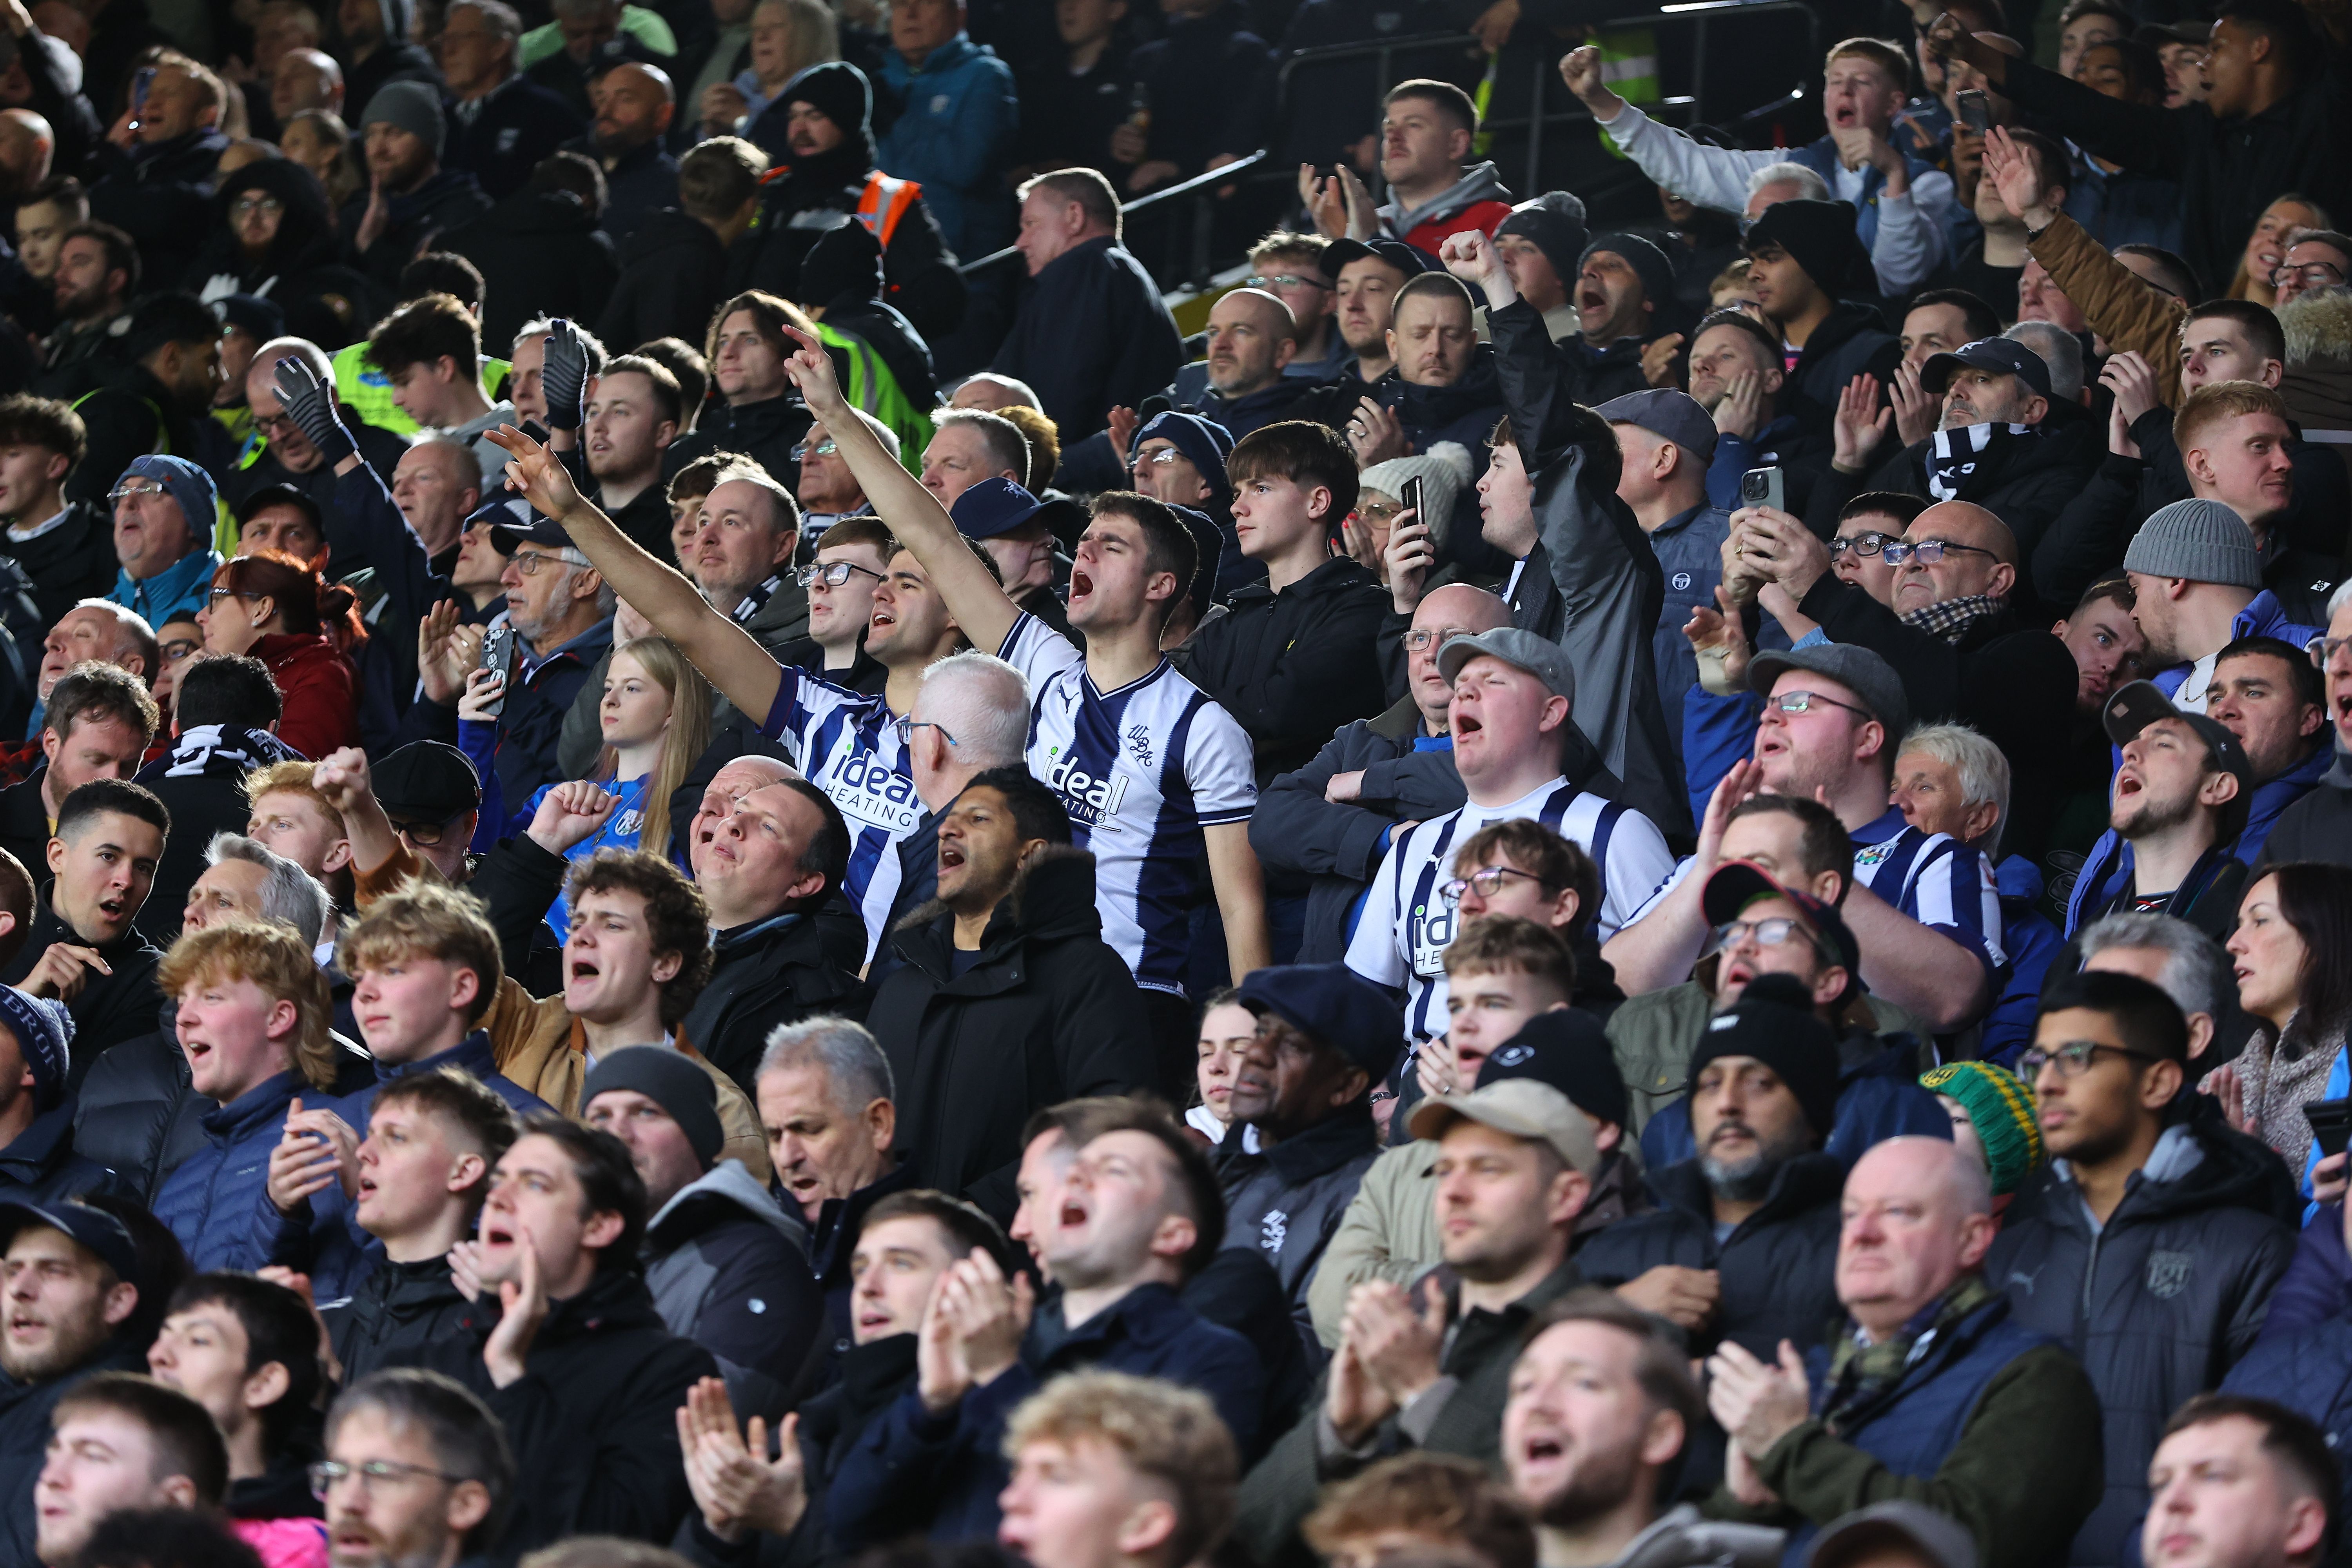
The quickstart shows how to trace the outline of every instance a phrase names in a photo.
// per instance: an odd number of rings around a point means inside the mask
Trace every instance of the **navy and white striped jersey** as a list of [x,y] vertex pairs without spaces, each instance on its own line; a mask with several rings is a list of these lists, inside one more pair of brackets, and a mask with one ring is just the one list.
[[1675,860],[1659,828],[1640,812],[1579,790],[1563,776],[1511,803],[1487,807],[1473,802],[1453,813],[1419,824],[1393,841],[1369,888],[1345,961],[1351,970],[1391,990],[1405,990],[1408,1034],[1416,1042],[1447,1032],[1447,989],[1442,954],[1454,936],[1459,913],[1438,890],[1453,877],[1458,849],[1490,823],[1516,819],[1537,820],[1585,849],[1601,868],[1603,890],[1596,931],[1606,942],[1673,869]]
[[896,843],[915,829],[925,809],[917,795],[904,745],[895,729],[895,718],[879,697],[860,694],[819,680],[791,666],[782,666],[778,695],[761,731],[795,752],[795,763],[839,808],[853,837],[845,889],[866,922],[869,961],[883,932],[901,879]]
[[1093,853],[1103,935],[1147,988],[1183,994],[1190,912],[1202,896],[1204,826],[1247,822],[1256,801],[1251,742],[1231,715],[1163,660],[1144,677],[1108,694],[1093,685],[1080,652],[1068,639],[1024,612],[1009,630],[999,654],[1028,678],[1034,696],[1027,758],[1030,770],[1057,794],[1071,815],[1076,845]]

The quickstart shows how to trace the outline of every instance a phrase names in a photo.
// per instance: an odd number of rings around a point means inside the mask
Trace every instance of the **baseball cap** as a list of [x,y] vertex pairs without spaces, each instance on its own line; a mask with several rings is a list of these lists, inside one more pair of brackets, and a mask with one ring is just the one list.
[[1423,272],[1442,270],[1442,264],[1426,253],[1402,242],[1386,237],[1376,237],[1366,242],[1344,237],[1327,245],[1318,262],[1322,274],[1335,281],[1347,264],[1367,257],[1376,257],[1401,269],[1409,279]]
[[2051,396],[2051,381],[2047,364],[2039,354],[2023,343],[2002,336],[1974,341],[1956,350],[1937,353],[1921,367],[1921,384],[1927,393],[1942,395],[1954,374],[1962,366],[2019,376],[2042,396]]
[[1538,678],[1551,693],[1575,702],[1576,685],[1573,665],[1560,644],[1522,629],[1504,627],[1472,636],[1453,637],[1441,647],[1436,661],[1440,674],[1448,681],[1454,679],[1463,665],[1480,655],[1490,655]]
[[2229,837],[2236,836],[2250,807],[2253,783],[2251,763],[2238,737],[2219,721],[2203,713],[2187,712],[2175,706],[2150,680],[2130,682],[2109,696],[2103,710],[2103,723],[2111,741],[2119,748],[2137,738],[2148,726],[2162,720],[2177,718],[2186,722],[2207,746],[2217,766],[2237,778],[2238,794],[2223,811],[2221,821]]
[[1830,643],[1799,649],[1775,650],[1757,655],[1749,664],[1749,685],[1758,695],[1769,697],[1780,676],[1791,669],[1823,675],[1848,688],[1893,738],[1908,733],[1911,715],[1901,681],[1886,660],[1874,651],[1849,644]]
[[1860,956],[1858,942],[1836,908],[1806,892],[1782,885],[1755,862],[1745,860],[1724,861],[1708,878],[1702,891],[1703,910],[1710,927],[1719,927],[1737,920],[1757,899],[1784,899],[1801,910],[1822,944],[1829,949],[1852,976],[1858,972]]
[[509,523],[494,521],[491,530],[492,542],[500,555],[512,556],[521,542],[532,542],[551,550],[577,552],[578,548],[560,521],[534,513],[529,526],[516,526]]
[[1625,395],[1600,405],[1595,411],[1612,424],[1633,424],[1692,453],[1702,467],[1712,460],[1718,433],[1712,416],[1686,393],[1672,388],[1651,388]]
[[111,1214],[69,1200],[47,1205],[18,1202],[0,1203],[0,1252],[5,1252],[22,1230],[34,1226],[45,1226],[63,1233],[104,1263],[121,1280],[138,1283],[141,1278],[135,1245],[126,1226]]
[[975,541],[999,537],[1033,520],[1041,510],[1041,501],[1024,486],[1001,475],[978,481],[961,494],[950,507],[950,515],[960,534]]
[[313,498],[292,484],[279,482],[259,488],[236,505],[234,517],[241,531],[257,513],[271,506],[286,505],[294,507],[304,514],[312,528],[323,536],[324,531],[322,511]]
[[1434,1140],[1459,1121],[1469,1120],[1515,1137],[1549,1144],[1566,1164],[1590,1178],[1601,1163],[1591,1119],[1559,1089],[1528,1077],[1482,1084],[1469,1094],[1453,1093],[1423,1100],[1412,1110],[1408,1128],[1416,1140]]

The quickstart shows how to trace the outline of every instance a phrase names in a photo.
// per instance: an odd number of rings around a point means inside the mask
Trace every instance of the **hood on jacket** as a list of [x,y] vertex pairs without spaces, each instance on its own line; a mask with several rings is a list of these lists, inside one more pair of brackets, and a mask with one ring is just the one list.
[[[2181,1120],[2164,1129],[2143,1168],[2129,1181],[2123,1200],[2106,1222],[2109,1227],[2126,1221],[2151,1221],[2218,1207],[2238,1207],[2263,1214],[2273,1213],[2273,1179],[2265,1163],[2276,1163],[2264,1145],[2221,1135],[2222,1130],[2194,1120]],[[2072,1197],[2075,1184],[2068,1161],[2053,1156],[2039,1183],[2020,1194],[2021,1201],[2030,1194],[2043,1206],[2063,1191]]]
[[1400,239],[1423,224],[1442,219],[1485,200],[1512,204],[1513,195],[1502,183],[1495,164],[1490,161],[1465,166],[1459,180],[1420,207],[1403,210],[1396,197],[1375,210],[1394,237]]
[[596,229],[596,220],[577,194],[569,190],[533,189],[527,186],[502,199],[478,223],[506,234],[520,236],[583,236]]
[[727,1158],[673,1195],[652,1218],[646,1230],[648,1253],[667,1252],[704,1228],[732,1217],[744,1217],[770,1226],[803,1254],[807,1249],[806,1230],[796,1215],[787,1214],[740,1161]]
[[[215,200],[217,237],[226,254],[236,258],[239,270],[257,279],[283,274],[335,260],[336,229],[331,204],[316,176],[301,165],[285,158],[270,158],[245,166],[219,183]],[[284,207],[278,232],[258,260],[246,259],[230,227],[230,211],[239,196],[254,191],[278,198]]]

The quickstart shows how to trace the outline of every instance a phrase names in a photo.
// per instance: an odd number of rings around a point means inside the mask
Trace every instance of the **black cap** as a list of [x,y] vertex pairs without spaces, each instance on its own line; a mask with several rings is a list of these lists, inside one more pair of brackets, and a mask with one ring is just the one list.
[[1376,237],[1366,242],[1346,237],[1330,243],[1322,252],[1318,265],[1325,276],[1336,281],[1344,266],[1370,256],[1382,259],[1404,273],[1408,279],[1424,272],[1442,270],[1442,263],[1422,250],[1394,239]]
[[4,1253],[22,1229],[43,1226],[66,1235],[105,1264],[121,1280],[138,1284],[141,1280],[136,1247],[125,1224],[111,1214],[69,1200],[44,1206],[22,1202],[0,1203],[0,1253]]
[[1305,1034],[1333,1049],[1377,1080],[1386,1076],[1402,1054],[1405,1032],[1402,1009],[1387,994],[1339,963],[1269,966],[1252,973],[1240,986],[1237,1000],[1254,1010],[1271,1011]]
[[261,296],[240,293],[221,297],[211,303],[225,330],[235,327],[263,342],[286,334],[286,318],[283,309],[275,301]]
[[2221,811],[2220,822],[2224,840],[2234,838],[2241,830],[2250,811],[2253,782],[2251,762],[2239,738],[2220,721],[2205,714],[2181,710],[2150,681],[2142,679],[2120,688],[2107,698],[2103,712],[2105,731],[2118,748],[2129,743],[2150,725],[2166,719],[2180,719],[2206,743],[2216,767],[2235,776],[2238,787],[2236,796]]
[[467,811],[478,810],[482,799],[479,780],[472,763],[458,748],[440,742],[420,741],[396,749],[370,769],[373,793],[386,814],[397,820],[445,823]]
[[324,536],[323,513],[313,498],[291,483],[279,482],[262,487],[247,496],[235,506],[233,515],[240,530],[258,512],[271,506],[291,505],[302,512],[314,531]]
[[521,542],[532,542],[551,550],[576,551],[577,547],[560,521],[534,513],[528,527],[519,527],[510,522],[493,520],[491,531],[492,542],[501,555],[513,556]]
[[2046,399],[2052,393],[2048,366],[2039,354],[2024,343],[2003,336],[1974,341],[1957,349],[1933,354],[1921,368],[1921,385],[1929,394],[1940,395],[1946,390],[1953,374],[1963,366],[2018,376]]
[[1575,1008],[1554,1008],[1536,1015],[1481,1064],[1475,1087],[1478,1088],[1517,1078],[1531,1079],[1557,1089],[1594,1121],[1627,1125],[1629,1097],[1611,1045],[1599,1023],[1590,1015]]

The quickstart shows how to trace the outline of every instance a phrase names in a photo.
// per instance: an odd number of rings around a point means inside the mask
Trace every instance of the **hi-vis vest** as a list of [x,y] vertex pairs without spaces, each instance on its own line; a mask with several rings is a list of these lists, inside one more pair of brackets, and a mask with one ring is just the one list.
[[819,340],[845,358],[850,372],[844,391],[852,405],[870,415],[898,436],[900,461],[912,473],[920,475],[922,454],[935,430],[931,420],[912,404],[884,361],[864,339],[819,321]]
[[919,201],[921,187],[919,183],[894,177],[877,170],[871,173],[852,216],[876,237],[878,244],[887,251],[899,223]]

